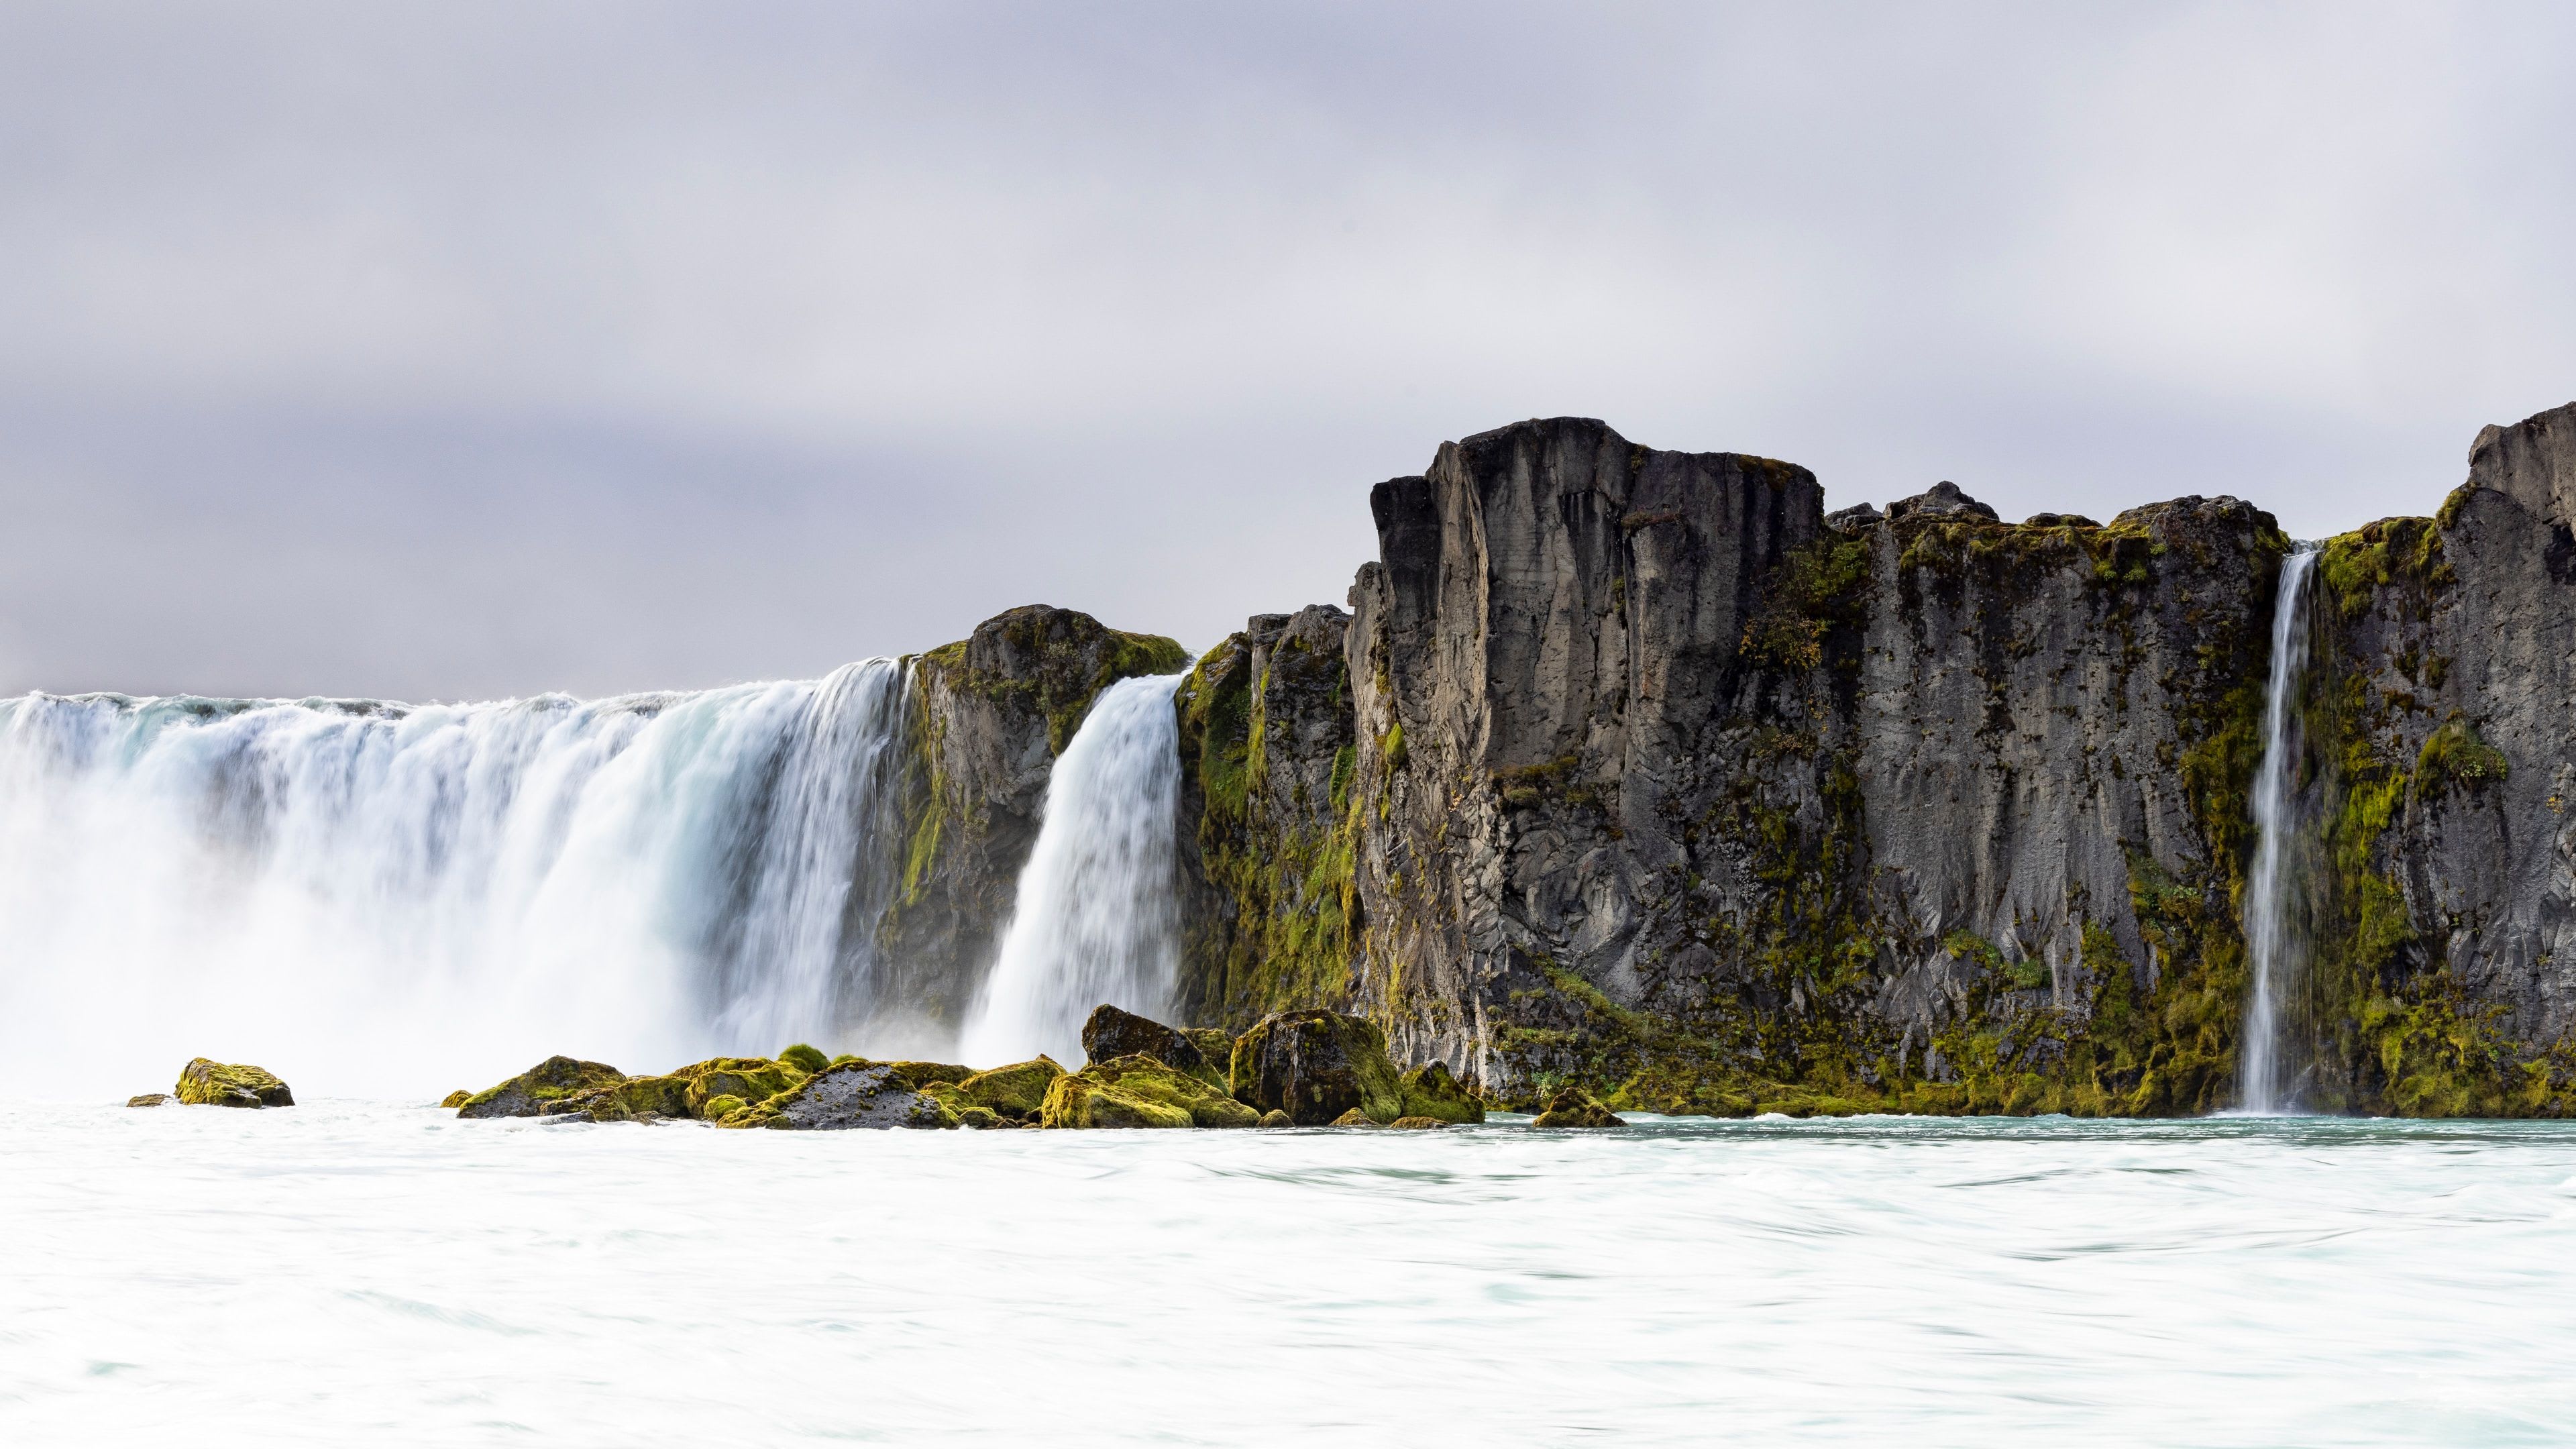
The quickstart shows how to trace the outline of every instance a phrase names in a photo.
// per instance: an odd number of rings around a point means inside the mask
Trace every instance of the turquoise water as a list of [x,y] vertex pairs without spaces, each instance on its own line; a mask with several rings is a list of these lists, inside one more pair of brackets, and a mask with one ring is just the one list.
[[2300,1120],[1660,1122],[1600,1134],[1540,1133],[1514,1123],[1437,1133],[724,1133],[700,1127],[467,1122],[421,1107],[331,1101],[280,1111],[0,1106],[0,1440],[12,1444],[1248,1443],[2559,1444],[2576,1429],[2576,1127]]

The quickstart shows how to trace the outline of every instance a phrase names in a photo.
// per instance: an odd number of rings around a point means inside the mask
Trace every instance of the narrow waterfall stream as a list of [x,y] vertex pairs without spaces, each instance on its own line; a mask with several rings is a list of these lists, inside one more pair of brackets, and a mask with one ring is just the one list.
[[890,798],[902,748],[906,676],[894,660],[847,665],[825,679],[579,702],[559,695],[467,706],[30,695],[0,703],[0,1070],[11,1088],[48,1093],[158,1080],[193,1055],[292,1061],[319,1092],[419,1092],[490,1080],[558,1051],[643,1069],[724,1051],[771,1052],[798,1036],[824,1041],[865,1021],[875,974],[872,930],[900,867]]
[[2246,892],[2243,926],[2251,980],[2239,1058],[2239,1106],[2245,1112],[2270,1115],[2295,1110],[2295,1096],[2284,1079],[2282,1007],[2285,995],[2305,970],[2308,941],[2292,846],[2298,828],[2296,758],[2299,749],[2297,699],[2309,655],[2309,575],[2317,554],[2302,544],[2282,559],[2275,607],[2264,716],[2264,750],[2253,784],[2250,806],[2257,833],[2256,852]]
[[1043,1052],[1072,1067],[1082,1063],[1080,1028],[1087,1014],[1103,1002],[1157,1018],[1168,1010],[1178,964],[1175,815],[1179,786],[1178,729],[1172,699],[1185,673],[1123,680],[1101,694],[1057,764],[1049,782],[1039,838],[1018,883],[1013,917],[960,1049],[965,1060],[978,1063],[1016,1062]]

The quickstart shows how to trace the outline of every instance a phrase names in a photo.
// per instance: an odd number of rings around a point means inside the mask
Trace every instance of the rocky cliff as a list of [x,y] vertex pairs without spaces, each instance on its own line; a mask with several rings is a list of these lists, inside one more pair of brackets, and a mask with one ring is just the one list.
[[1110,630],[1086,613],[1029,605],[986,620],[969,637],[910,659],[910,747],[896,807],[904,852],[896,898],[877,926],[875,958],[881,981],[872,994],[881,1012],[910,1013],[930,1028],[952,1030],[993,962],[999,932],[1008,921],[1016,882],[1034,844],[1050,772],[1096,695],[1120,678],[1177,671],[1189,660],[1185,649],[1169,638]]
[[2569,1040],[2576,1021],[2576,762],[2576,404],[2478,437],[2468,479],[2432,518],[2388,519],[2322,544],[2311,628],[2316,660],[2303,689],[2302,811],[2309,839],[2299,883],[2314,938],[2314,964],[2295,997],[2293,1063],[2308,1101],[2329,1109],[2437,1115],[2565,1113],[2576,1081]]
[[2099,524],[2052,515],[2009,526],[1949,485],[1891,507],[1824,516],[1822,490],[1805,470],[1766,459],[1645,450],[1589,419],[1504,428],[1443,449],[1427,475],[1380,484],[1373,497],[1383,554],[1354,584],[1351,647],[1364,830],[1357,873],[1366,920],[1356,990],[1412,1057],[1437,1057],[1510,1096],[1576,1081],[1654,1108],[1890,1099],[1926,1109],[2049,1104],[2095,1111],[2207,1106],[2225,1073],[2239,958],[2228,910],[2274,572],[2285,543],[2266,515],[2232,500],[2183,499]]
[[[2266,512],[2231,498],[2185,497],[2098,521],[2053,513],[2010,524],[1954,486],[1832,513],[1807,470],[1757,456],[1654,451],[1590,419],[1528,421],[1441,447],[1428,471],[1372,490],[1381,557],[1359,570],[1349,607],[1260,616],[1201,658],[1180,691],[1182,1019],[1239,1029],[1267,1013],[1316,1006],[1361,1011],[1383,1027],[1401,1065],[1440,1062],[1502,1099],[1531,1105],[1566,1087],[1655,1110],[2200,1112],[2232,1103],[2248,976],[2241,927],[2273,615],[2289,543]],[[2576,727],[2576,405],[2480,436],[2468,480],[2432,519],[2390,519],[2322,544],[2307,616],[2313,665],[2299,681],[2293,891],[2314,964],[2290,985],[2298,1092],[2318,1107],[2416,1113],[2561,1113],[2576,1103]],[[934,1015],[990,952],[1054,757],[1092,694],[1116,676],[1177,666],[1178,647],[1052,611],[1018,611],[919,661],[922,754],[903,897],[882,937]]]

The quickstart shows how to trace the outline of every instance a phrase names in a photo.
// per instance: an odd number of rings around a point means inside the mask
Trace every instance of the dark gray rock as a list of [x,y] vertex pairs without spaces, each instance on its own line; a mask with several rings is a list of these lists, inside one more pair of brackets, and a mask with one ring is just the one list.
[[960,1125],[959,1117],[934,1098],[923,1093],[889,1064],[854,1061],[826,1068],[783,1093],[722,1120],[727,1128],[767,1128],[783,1130],[916,1129],[954,1128]]
[[556,1103],[627,1081],[626,1075],[609,1065],[555,1055],[522,1073],[470,1097],[458,1108],[457,1116],[470,1119],[540,1116]]
[[1295,1125],[1334,1125],[1348,1113],[1360,1113],[1375,1124],[1389,1124],[1404,1114],[1402,1084],[1388,1056],[1383,1033],[1367,1019],[1318,1009],[1273,1015],[1257,1023],[1237,1041],[1230,1081],[1234,1099],[1264,1113],[1284,1111]]
[[1093,1012],[1082,1027],[1081,1038],[1089,1063],[1104,1063],[1120,1057],[1143,1055],[1185,1072],[1205,1072],[1211,1066],[1195,1042],[1181,1032],[1155,1021],[1104,1003]]
[[1997,522],[1999,517],[1992,508],[1966,495],[1955,483],[1945,480],[1923,493],[1891,504],[1888,510],[1889,519],[1954,515],[1965,515]]

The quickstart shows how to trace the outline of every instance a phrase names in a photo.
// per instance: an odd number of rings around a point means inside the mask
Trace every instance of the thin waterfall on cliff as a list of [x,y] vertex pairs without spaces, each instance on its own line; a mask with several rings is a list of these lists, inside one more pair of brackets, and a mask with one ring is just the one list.
[[582,702],[559,696],[455,706],[32,695],[0,704],[0,1073],[31,1087],[156,1078],[189,1056],[294,1061],[312,1078],[345,1091],[430,1090],[484,1082],[559,1050],[643,1071],[723,1050],[772,1051],[797,1036],[828,1041],[864,1018],[874,977],[873,929],[899,868],[890,794],[900,766],[906,677],[895,661],[874,659],[822,679]]
[[1176,823],[1180,768],[1173,694],[1185,674],[1125,679],[1102,693],[1057,763],[1048,785],[1039,837],[1019,880],[1011,923],[961,1046],[966,1060],[982,1063],[1020,1060],[1044,1052],[1071,1066],[1081,1062],[1080,1028],[1089,1011],[1104,1003],[1158,1018],[1166,1012],[1177,974]]
[[2243,1111],[2270,1115],[2295,1108],[2294,1096],[2283,1082],[2283,1003],[2306,966],[2306,918],[2298,893],[2294,846],[2298,830],[2296,758],[2299,749],[2297,700],[2309,653],[2309,573],[2317,554],[2303,545],[2282,559],[2274,612],[2271,657],[2264,712],[2264,748],[2249,801],[2258,839],[2246,893],[2243,922],[2251,980],[2240,1054],[2239,1101]]

